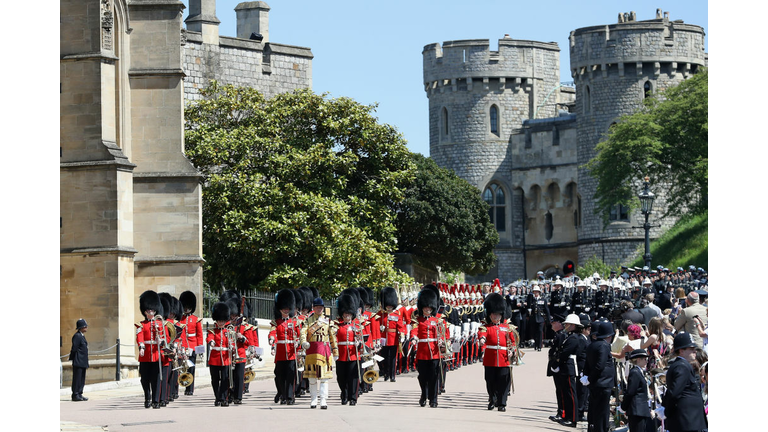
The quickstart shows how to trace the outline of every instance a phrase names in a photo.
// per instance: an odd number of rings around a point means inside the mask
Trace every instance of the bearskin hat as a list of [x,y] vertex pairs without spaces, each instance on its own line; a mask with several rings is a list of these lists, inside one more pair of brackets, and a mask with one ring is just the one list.
[[574,263],[570,260],[567,260],[564,265],[563,268],[563,274],[566,275],[570,274],[575,272],[575,267]]
[[433,284],[429,284],[422,287],[422,290],[428,289],[433,291],[436,295],[439,300],[440,296],[440,292],[438,288]]
[[352,295],[348,294],[341,294],[337,300],[337,305],[338,315],[340,319],[343,319],[343,314],[347,313],[351,314],[353,318],[356,316],[357,308],[357,301]]
[[226,303],[230,310],[230,314],[232,315],[239,316],[241,312],[240,310],[241,306],[242,305],[235,300],[237,299],[231,298],[222,303]]
[[321,297],[319,291],[316,287],[309,287],[312,293],[312,298],[314,299],[320,297]]
[[163,309],[159,296],[156,291],[148,290],[141,294],[139,298],[140,306],[140,310],[143,316],[147,310],[154,310],[158,314],[162,315]]
[[282,289],[276,294],[275,298],[274,315],[276,320],[282,318],[281,309],[290,309],[289,316],[293,317],[296,313],[296,308],[297,302],[294,294],[294,290],[290,289]]
[[388,306],[395,308],[398,306],[398,296],[397,292],[394,288],[390,287],[386,287],[382,289],[380,296],[380,301],[382,308],[386,308]]
[[422,312],[423,308],[428,307],[432,308],[432,315],[436,314],[438,306],[438,294],[435,293],[435,290],[429,289],[425,287],[425,289],[423,289],[419,292],[417,300],[417,308],[420,315]]
[[298,291],[302,297],[302,306],[300,309],[298,306],[298,300],[297,303],[297,309],[304,310],[312,310],[313,306],[313,302],[314,298],[311,289],[305,286],[298,288]]
[[362,287],[359,287],[355,288],[359,294],[363,305],[366,306],[372,304],[372,299],[368,299],[368,292]]
[[174,312],[175,317],[176,321],[182,319],[183,315],[183,309],[181,303],[176,297],[171,297],[172,303],[171,307]]
[[303,288],[304,287],[300,287],[292,290],[292,292],[294,296],[296,308],[297,313],[299,313],[305,308],[304,304],[305,298],[304,294],[301,288]]
[[157,313],[160,315],[165,319],[167,319],[169,314],[172,310],[171,311],[171,306],[170,295],[166,296],[161,295],[164,293],[160,293],[160,300],[162,307],[163,313]]
[[493,313],[498,313],[504,315],[506,307],[506,303],[501,295],[497,293],[489,293],[485,299],[483,305],[487,316]]
[[191,291],[183,291],[180,296],[179,299],[183,309],[189,309],[193,314],[196,309],[196,295]]
[[215,321],[229,321],[230,317],[230,308],[226,302],[218,302],[214,304],[212,311],[212,319]]
[[373,304],[375,301],[375,295],[374,290],[368,287],[363,288],[366,292],[368,296],[369,305],[373,306]]
[[362,310],[363,306],[362,300],[359,291],[354,288],[347,288],[343,290],[342,290],[341,294],[346,294],[351,295],[354,299],[355,297],[355,314],[353,315],[357,316],[357,311],[358,309]]
[[219,297],[219,301],[222,302],[226,302],[227,300],[234,299],[239,305],[241,302],[241,295],[235,290],[229,290],[222,292]]

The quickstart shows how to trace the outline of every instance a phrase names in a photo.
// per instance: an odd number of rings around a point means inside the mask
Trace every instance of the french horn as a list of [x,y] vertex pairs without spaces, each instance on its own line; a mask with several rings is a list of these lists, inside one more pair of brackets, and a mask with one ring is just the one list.
[[374,370],[368,370],[363,374],[362,379],[364,383],[368,384],[372,384],[376,382],[379,378],[379,374],[378,371]]

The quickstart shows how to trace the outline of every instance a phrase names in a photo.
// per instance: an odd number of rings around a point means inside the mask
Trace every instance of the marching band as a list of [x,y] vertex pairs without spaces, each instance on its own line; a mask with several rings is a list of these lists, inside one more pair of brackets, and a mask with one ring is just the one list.
[[[628,357],[635,365],[626,377],[614,378],[621,368],[609,365],[616,360],[607,344],[613,337],[623,301],[646,305],[649,292],[664,306],[675,286],[692,292],[706,275],[699,274],[697,280],[671,282],[667,268],[650,271],[646,268],[629,278],[630,269],[604,278],[596,274],[582,280],[571,272],[562,278],[519,281],[503,287],[497,278],[492,284],[470,285],[433,282],[422,287],[384,287],[377,298],[370,288],[349,288],[342,291],[336,301],[337,315],[331,316],[316,288],[282,289],[275,295],[274,310],[268,341],[274,361],[275,403],[293,405],[307,390],[311,397],[310,408],[328,409],[328,381],[336,376],[340,392],[340,405],[355,406],[362,395],[372,391],[380,373],[384,381],[395,382],[398,375],[417,372],[420,391],[419,406],[437,407],[439,395],[446,391],[447,372],[482,361],[488,396],[488,410],[506,411],[507,399],[514,391],[513,367],[522,364],[523,347],[539,350],[549,345],[547,375],[553,377],[558,411],[550,419],[574,428],[579,421],[588,421],[594,430],[603,430],[608,425],[607,412],[626,413],[631,430],[655,430],[650,419],[664,414],[648,414],[663,402],[665,369],[646,370],[648,350],[636,350]],[[145,319],[136,325],[136,342],[139,352],[139,369],[146,408],[160,408],[178,398],[178,386],[186,387],[184,395],[194,395],[195,363],[204,352],[211,378],[214,406],[240,405],[254,375],[253,366],[261,353],[257,326],[247,322],[247,307],[242,296],[234,290],[224,292],[212,309],[213,327],[203,331],[201,319],[194,315],[197,299],[191,291],[183,292],[179,299],[149,290],[139,296],[140,310]]]

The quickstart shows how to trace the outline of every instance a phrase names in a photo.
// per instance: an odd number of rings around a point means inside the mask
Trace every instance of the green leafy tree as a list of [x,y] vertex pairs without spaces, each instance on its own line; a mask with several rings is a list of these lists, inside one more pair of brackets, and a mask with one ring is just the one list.
[[462,272],[470,274],[487,273],[495,262],[494,248],[499,242],[498,234],[489,217],[489,207],[482,199],[477,189],[450,170],[438,166],[434,161],[419,154],[412,154],[413,161],[417,167],[416,179],[405,193],[405,199],[397,206],[398,252],[412,253],[418,263],[429,268],[440,267],[443,272]]
[[212,82],[201,94],[204,98],[191,104],[185,110],[186,122],[185,145],[186,154],[204,176],[203,199],[203,250],[206,263],[204,278],[212,288],[252,288],[272,290],[303,285],[315,285],[325,295],[332,295],[345,287],[360,285],[374,286],[411,281],[407,275],[393,268],[396,230],[391,207],[403,200],[405,190],[413,178],[414,167],[402,136],[391,126],[377,123],[374,106],[363,106],[348,98],[331,99],[307,90],[299,90],[266,99],[255,89],[220,85]]
[[584,264],[577,267],[575,273],[582,279],[590,277],[595,273],[597,273],[603,278],[607,278],[610,276],[610,272],[614,270],[618,271],[620,268],[613,268],[609,265],[605,263],[599,258],[596,255],[587,260]]
[[677,85],[646,99],[644,107],[636,113],[623,117],[610,128],[607,139],[596,146],[597,155],[585,165],[598,182],[595,198],[597,202],[596,211],[601,214],[605,223],[609,220],[610,208],[616,204],[623,204],[635,209],[640,204],[636,196],[642,178],[649,175],[653,188],[667,190],[667,214],[698,214],[707,209],[708,177],[708,71],[703,70]]

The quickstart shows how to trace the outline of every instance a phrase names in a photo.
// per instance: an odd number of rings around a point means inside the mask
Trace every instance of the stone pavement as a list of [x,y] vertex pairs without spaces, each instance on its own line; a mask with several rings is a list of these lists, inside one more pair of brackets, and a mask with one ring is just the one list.
[[[221,430],[225,428],[238,427],[266,429],[306,427],[310,423],[313,428],[337,431],[406,430],[420,429],[445,431],[516,427],[525,431],[548,430],[575,430],[552,422],[548,418],[556,409],[553,382],[545,375],[547,352],[526,351],[525,364],[514,368],[515,393],[508,398],[507,412],[488,411],[483,366],[479,363],[463,367],[448,373],[445,394],[439,396],[437,408],[419,407],[418,400],[420,392],[416,373],[399,375],[395,383],[380,380],[374,384],[374,391],[361,396],[356,407],[340,405],[338,385],[334,379],[329,383],[329,410],[309,409],[309,395],[297,399],[294,406],[274,404],[275,391],[271,363],[267,362],[257,371],[257,377],[250,385],[250,391],[239,406],[215,407],[206,368],[199,367],[194,396],[183,396],[162,409],[144,409],[142,391],[137,379],[122,381],[120,385],[109,383],[86,386],[84,393],[90,400],[86,402],[71,402],[68,388],[62,390],[60,406],[61,431],[112,431],[185,430]],[[577,429],[586,430],[586,423],[580,423]]]

